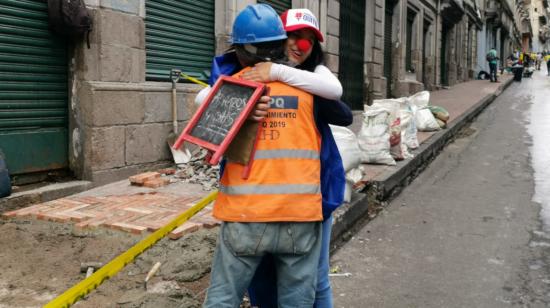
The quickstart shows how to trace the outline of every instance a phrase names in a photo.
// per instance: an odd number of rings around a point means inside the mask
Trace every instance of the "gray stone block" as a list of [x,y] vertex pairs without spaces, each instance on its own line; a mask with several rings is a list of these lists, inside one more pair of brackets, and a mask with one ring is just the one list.
[[407,81],[400,80],[396,82],[395,88],[392,94],[393,94],[397,97],[401,97],[410,96],[410,83],[411,82]]
[[89,123],[93,126],[105,126],[142,123],[144,116],[144,98],[143,93],[132,91],[97,91],[93,94],[91,119]]
[[126,164],[129,165],[153,162],[169,159],[171,155],[166,140],[172,128],[171,124],[167,123],[164,124],[154,123],[153,124],[137,125],[131,125],[126,127],[126,151],[125,155],[126,159]]
[[145,102],[144,105],[145,113],[143,122],[146,123],[163,122],[167,122],[172,120],[171,105],[171,93],[163,92],[144,92],[145,99],[144,97]]
[[[170,122],[171,124],[172,118],[171,92],[144,92],[145,102],[144,106],[145,110],[144,123],[165,122]],[[189,101],[193,103],[195,94],[184,93],[178,92],[176,96],[177,98],[177,106],[178,112],[177,119],[181,121],[188,120],[194,110],[190,110],[189,105]]]
[[383,66],[382,65],[377,63],[373,63],[372,66],[372,71],[371,73],[373,77],[382,77],[383,73],[383,69],[382,71]]
[[326,57],[326,64],[327,66],[332,72],[337,73],[339,72],[339,57],[336,55],[327,54]]
[[383,22],[375,21],[374,26],[374,34],[379,36],[383,36],[384,34],[384,24]]
[[90,49],[82,45],[75,48],[75,69],[78,73],[80,79],[88,81],[92,81],[99,80],[100,72],[100,67],[99,63],[100,59],[99,55],[100,53],[100,45],[91,42]]
[[340,6],[339,1],[333,0],[328,0],[328,15],[333,17],[337,19],[339,19],[340,15]]
[[372,59],[374,63],[377,63],[382,64],[384,61],[384,57],[383,50],[379,49],[373,49],[373,59]]
[[409,84],[411,85],[410,86],[409,91],[410,95],[417,93],[424,90],[424,85],[422,83],[418,82],[413,82]]
[[122,46],[108,45],[101,45],[100,49],[99,66],[100,75],[98,80],[103,81],[126,82],[145,82],[145,67],[146,63],[145,58],[145,50]]
[[384,19],[384,11],[383,7],[379,6],[375,6],[375,21],[383,21]]
[[100,170],[121,167],[125,165],[124,151],[125,133],[125,128],[121,126],[112,126],[114,127],[94,128],[88,129],[89,143],[85,145],[86,150],[90,155],[85,156],[85,159],[89,159],[88,164],[87,164],[91,170]]
[[97,14],[96,20],[98,21],[94,31],[99,33],[99,43],[102,45],[118,45],[141,49],[145,49],[145,26],[144,21],[141,17],[124,13],[107,10],[100,10]]
[[375,34],[373,42],[374,41],[373,47],[379,50],[382,50],[383,48],[383,37],[381,36],[376,35]]
[[382,78],[372,78],[371,80],[370,78],[371,87],[373,92],[381,92],[379,93],[385,92],[386,86],[386,79]]
[[330,35],[338,36],[339,38],[339,20],[329,16],[328,18],[327,16],[327,34]]
[[339,38],[335,36],[328,36],[327,39],[327,49],[328,53],[334,54],[338,54],[339,52]]
[[[93,126],[93,117],[94,97],[94,93],[91,86],[88,82],[79,82],[77,89],[76,96],[78,96],[78,103],[76,107],[79,111],[81,126]],[[85,132],[84,130],[81,132]]]

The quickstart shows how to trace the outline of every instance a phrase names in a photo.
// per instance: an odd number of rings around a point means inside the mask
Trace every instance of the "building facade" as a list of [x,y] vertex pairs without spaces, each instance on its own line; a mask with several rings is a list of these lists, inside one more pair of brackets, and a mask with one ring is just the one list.
[[[0,34],[0,69],[4,84],[0,90],[0,148],[5,152],[14,176],[22,178],[30,174],[42,174],[61,169],[68,170],[77,178],[93,181],[97,185],[124,178],[142,171],[166,165],[172,160],[166,139],[172,129],[170,69],[176,68],[195,78],[206,80],[212,57],[227,50],[233,21],[237,13],[248,5],[258,2],[271,4],[278,12],[294,7],[306,7],[318,16],[321,31],[325,36],[326,65],[341,79],[344,89],[343,100],[356,110],[378,98],[407,96],[424,89],[434,90],[472,79],[484,68],[486,51],[495,43],[504,57],[516,46],[526,30],[518,30],[514,19],[520,10],[509,0],[257,0],[85,0],[93,16],[94,25],[88,49],[83,40],[72,42],[56,37],[47,30],[46,0],[13,1],[0,0]],[[178,123],[181,129],[196,109],[192,100],[202,86],[184,80],[177,84]]]
[[549,24],[550,10],[548,0],[531,0],[529,7],[529,13],[530,21],[533,33],[532,42],[532,52],[541,52],[550,50],[550,22]]

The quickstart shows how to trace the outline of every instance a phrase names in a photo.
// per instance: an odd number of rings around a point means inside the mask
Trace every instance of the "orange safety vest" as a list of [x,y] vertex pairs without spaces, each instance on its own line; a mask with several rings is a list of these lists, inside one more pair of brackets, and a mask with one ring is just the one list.
[[[313,111],[313,95],[280,82],[267,83],[270,89],[271,100],[267,118],[262,124],[256,151],[248,180],[242,178],[244,165],[227,161],[220,183],[220,187],[213,212],[214,217],[222,221],[245,222],[279,222],[286,221],[301,222],[322,220],[322,201],[320,179],[320,154],[321,138],[315,123]],[[238,76],[248,69],[245,69],[234,76]]]

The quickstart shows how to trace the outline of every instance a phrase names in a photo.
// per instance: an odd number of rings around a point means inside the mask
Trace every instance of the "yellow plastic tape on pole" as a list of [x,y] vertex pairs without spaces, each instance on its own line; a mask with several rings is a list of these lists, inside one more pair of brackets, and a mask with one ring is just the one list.
[[206,83],[202,81],[190,76],[183,73],[181,73],[181,76],[193,82],[201,85],[205,87],[206,87],[210,86]]
[[83,280],[44,306],[46,308],[69,307],[98,287],[107,279],[112,277],[138,256],[168,234],[170,232],[192,217],[215,199],[218,191],[214,191],[200,201],[191,208],[183,213],[163,227],[142,240],[125,252],[118,256],[89,277]]

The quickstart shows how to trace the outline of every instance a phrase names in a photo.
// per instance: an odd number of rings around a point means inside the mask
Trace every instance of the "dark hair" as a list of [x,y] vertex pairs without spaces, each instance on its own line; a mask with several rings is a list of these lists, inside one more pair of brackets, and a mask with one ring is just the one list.
[[301,64],[295,67],[297,68],[308,71],[313,72],[317,66],[325,63],[325,55],[323,51],[319,41],[315,39],[313,44],[312,51],[308,58]]

